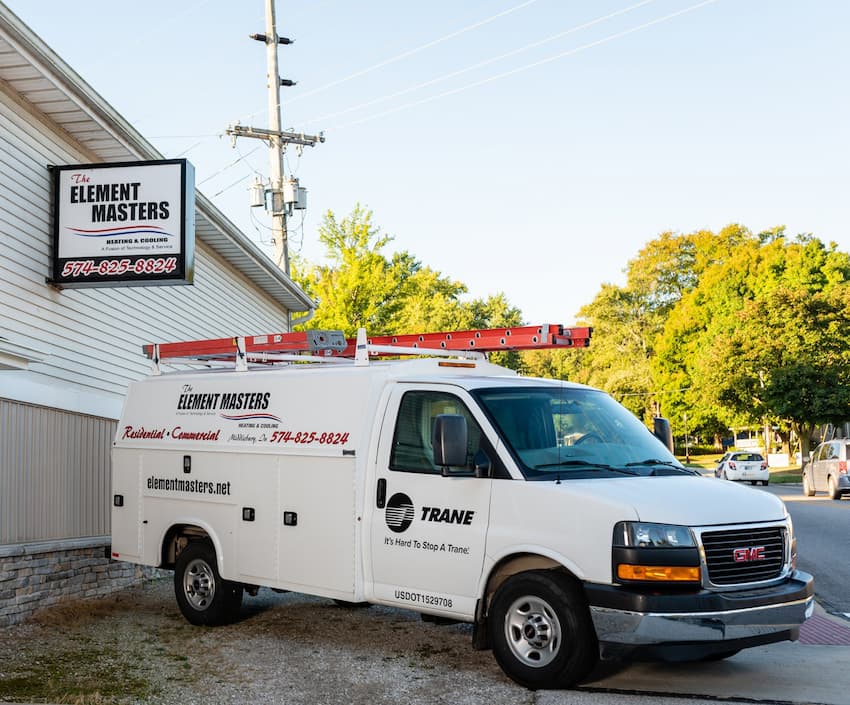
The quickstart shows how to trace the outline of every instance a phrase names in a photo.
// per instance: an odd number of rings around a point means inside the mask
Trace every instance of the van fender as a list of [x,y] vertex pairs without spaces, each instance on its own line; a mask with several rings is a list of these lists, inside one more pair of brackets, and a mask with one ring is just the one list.
[[517,574],[534,570],[559,570],[580,585],[585,575],[574,562],[559,554],[539,546],[517,546],[504,551],[502,555],[489,563],[489,567],[482,571],[482,577],[478,587],[478,593],[472,639],[473,648],[477,650],[486,650],[490,648],[490,640],[487,631],[487,617],[492,600],[499,587],[510,577]]
[[222,571],[222,550],[221,543],[216,532],[210,523],[195,517],[177,517],[160,536],[159,545],[160,556],[159,567],[174,568],[177,552],[174,541],[179,536],[184,536],[189,540],[198,540],[206,538],[210,540],[215,552],[217,565],[220,575]]
[[518,545],[504,549],[499,555],[493,556],[484,569],[479,583],[477,593],[480,599],[487,599],[499,586],[505,579],[517,573],[529,570],[559,568],[565,571],[578,581],[583,581],[586,577],[585,573],[576,563],[565,556],[548,548],[537,545]]

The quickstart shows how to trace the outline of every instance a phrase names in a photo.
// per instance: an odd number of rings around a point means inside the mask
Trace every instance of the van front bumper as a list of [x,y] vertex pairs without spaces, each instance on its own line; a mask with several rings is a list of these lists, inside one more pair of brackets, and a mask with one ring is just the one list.
[[628,587],[584,584],[602,658],[628,657],[634,659],[694,660],[732,652],[753,646],[798,638],[800,625],[813,614],[813,576],[796,570],[785,582],[774,586],[722,592],[699,591],[690,593],[659,594]]

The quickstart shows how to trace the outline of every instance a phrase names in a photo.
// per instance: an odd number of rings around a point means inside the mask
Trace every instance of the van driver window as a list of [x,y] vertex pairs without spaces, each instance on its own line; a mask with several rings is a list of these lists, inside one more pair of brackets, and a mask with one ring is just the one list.
[[459,414],[466,418],[468,435],[466,468],[472,469],[474,456],[480,446],[482,433],[480,428],[462,401],[452,394],[433,391],[412,391],[404,394],[400,406],[396,424],[390,460],[390,469],[397,471],[440,474],[442,469],[434,463],[432,435],[436,417],[441,414]]

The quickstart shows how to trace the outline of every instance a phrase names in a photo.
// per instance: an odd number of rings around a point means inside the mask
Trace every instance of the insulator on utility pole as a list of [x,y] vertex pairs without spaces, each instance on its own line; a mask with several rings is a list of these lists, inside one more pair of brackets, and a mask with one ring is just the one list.
[[[268,42],[268,38],[266,34],[259,33],[256,33],[249,35],[249,38],[259,41]],[[295,40],[285,37],[278,37],[277,43],[284,45],[288,45],[294,43]]]

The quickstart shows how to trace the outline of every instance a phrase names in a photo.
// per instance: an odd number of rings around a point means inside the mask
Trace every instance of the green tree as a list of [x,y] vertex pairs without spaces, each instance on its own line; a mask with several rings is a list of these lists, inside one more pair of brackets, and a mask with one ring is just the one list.
[[813,293],[784,287],[776,289],[754,301],[748,302],[738,314],[738,327],[727,336],[716,340],[711,352],[713,368],[708,377],[720,399],[735,410],[755,417],[788,420],[800,439],[803,458],[808,456],[810,438],[817,424],[842,422],[850,419],[850,336],[850,283],[842,283],[825,291]]
[[646,420],[652,415],[651,380],[649,364],[651,358],[656,321],[648,292],[609,284],[604,284],[592,303],[582,308],[579,313],[581,319],[593,327],[592,344],[582,356],[585,369],[582,381],[606,391],[641,418]]
[[357,205],[348,217],[340,221],[328,210],[319,229],[319,240],[324,246],[328,265],[313,265],[296,257],[292,262],[293,280],[319,304],[310,325],[313,329],[341,329],[348,335],[353,335],[359,327],[365,327],[371,334],[385,333],[390,322],[397,314],[402,302],[394,295],[412,274],[413,262],[406,259],[393,262],[384,257],[381,250],[392,240],[372,224],[372,214]]
[[723,230],[716,238],[706,237],[698,244],[696,261],[705,263],[697,267],[696,284],[671,310],[657,343],[657,354],[653,362],[653,375],[657,385],[664,381],[683,391],[667,405],[675,419],[685,413],[703,432],[719,434],[727,427],[761,422],[762,414],[743,404],[730,404],[728,396],[720,395],[716,371],[728,368],[724,363],[735,349],[724,349],[725,359],[717,351],[724,343],[740,335],[751,335],[754,340],[761,340],[758,330],[747,331],[740,313],[753,302],[766,300],[777,291],[786,288],[811,297],[850,280],[850,256],[809,236],[789,241],[781,227],[755,236],[736,226]]
[[[296,257],[293,261],[293,280],[318,302],[314,317],[308,324],[310,328],[342,330],[351,338],[361,326],[371,335],[517,326],[523,321],[520,310],[510,304],[504,294],[500,293],[481,299],[466,300],[467,287],[424,265],[407,251],[396,252],[389,256],[384,252],[393,239],[383,234],[372,222],[372,212],[357,205],[349,215],[340,221],[328,210],[319,229],[319,239],[325,249],[326,264],[315,265]],[[517,366],[520,362],[516,354],[499,354],[501,361]]]

